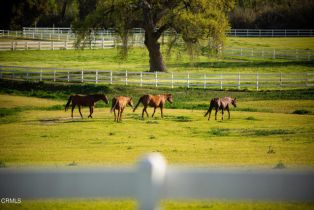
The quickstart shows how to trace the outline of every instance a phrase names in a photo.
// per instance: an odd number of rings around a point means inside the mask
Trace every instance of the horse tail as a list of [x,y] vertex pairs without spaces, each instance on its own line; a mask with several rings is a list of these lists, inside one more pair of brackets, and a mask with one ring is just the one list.
[[110,111],[111,112],[115,109],[118,103],[118,101],[119,100],[113,99],[112,103],[113,101],[112,106],[112,107]]
[[134,108],[133,111],[134,113],[135,111],[139,105],[142,101],[144,96],[140,97],[140,98],[138,102]]
[[72,97],[74,96],[71,95],[68,100],[67,104],[65,106],[65,110],[66,112],[69,107],[72,100]]
[[217,98],[213,98],[215,99],[211,99],[210,105],[207,111],[204,116],[205,117],[210,113],[213,107],[214,107],[217,100]]

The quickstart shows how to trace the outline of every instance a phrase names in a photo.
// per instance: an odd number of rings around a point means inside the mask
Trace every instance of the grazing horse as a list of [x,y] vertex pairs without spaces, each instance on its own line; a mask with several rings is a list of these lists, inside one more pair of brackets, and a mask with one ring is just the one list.
[[222,119],[223,121],[224,110],[225,108],[228,112],[228,119],[230,119],[229,103],[230,104],[232,104],[235,108],[236,106],[236,98],[232,99],[234,98],[229,97],[226,97],[222,98],[215,98],[211,99],[210,105],[208,110],[204,116],[205,118],[209,113],[208,120],[210,120],[210,117],[212,109],[215,108],[215,120],[217,120],[217,113],[219,109],[222,110]]
[[134,112],[141,102],[144,106],[144,107],[142,111],[142,118],[144,118],[144,111],[148,117],[147,107],[148,105],[152,107],[154,107],[154,111],[152,115],[152,118],[154,115],[157,107],[160,107],[161,112],[161,116],[163,119],[163,110],[164,104],[168,101],[171,103],[173,103],[173,98],[172,94],[161,94],[159,95],[143,95],[139,100],[133,111]]
[[102,100],[107,104],[108,104],[108,100],[106,96],[103,94],[85,95],[79,95],[75,94],[77,95],[71,95],[69,98],[67,103],[65,107],[65,112],[69,108],[71,101],[72,103],[71,117],[73,118],[73,111],[76,105],[78,105],[78,107],[81,118],[83,118],[81,111],[81,106],[89,106],[90,110],[90,114],[88,117],[92,118],[92,115],[94,110],[94,106],[97,101]]
[[[114,111],[114,121],[118,122],[121,121],[122,121],[122,114],[124,110],[127,105],[131,106],[133,109],[133,105],[132,96],[131,98],[123,96],[118,96],[112,99],[112,107],[110,111],[110,112]],[[118,110],[118,116],[116,116],[116,111],[114,110]]]

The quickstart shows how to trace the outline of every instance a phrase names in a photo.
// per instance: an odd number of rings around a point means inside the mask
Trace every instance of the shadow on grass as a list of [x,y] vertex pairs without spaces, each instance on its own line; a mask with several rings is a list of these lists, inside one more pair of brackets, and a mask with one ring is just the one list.
[[285,66],[285,67],[298,65],[299,66],[312,67],[314,64],[314,62],[310,61],[309,62],[301,61],[255,61],[253,62],[249,60],[240,60],[236,61],[219,61],[201,62],[197,62],[197,61],[192,64],[188,62],[183,62],[179,64],[168,64],[169,68],[173,67],[180,68],[189,68],[192,66],[196,68],[218,68],[216,69],[223,68],[246,68],[244,67],[251,68],[262,68],[260,67],[268,68],[273,67],[271,68],[277,67],[281,67]]

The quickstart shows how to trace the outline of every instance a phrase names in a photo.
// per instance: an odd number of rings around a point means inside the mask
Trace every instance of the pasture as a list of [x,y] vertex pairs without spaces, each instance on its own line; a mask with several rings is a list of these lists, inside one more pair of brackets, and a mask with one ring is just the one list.
[[[224,91],[178,88],[173,89],[126,86],[112,86],[85,84],[58,84],[22,82],[10,82],[2,80],[0,86],[0,167],[67,167],[133,165],[141,155],[150,152],[161,152],[172,165],[190,165],[218,167],[289,168],[314,168],[314,89],[274,91]],[[116,49],[98,50],[34,51],[0,52],[0,65],[36,66],[41,67],[65,67],[91,69],[148,71],[148,52],[142,48],[132,48],[128,61],[122,61],[118,58]],[[183,49],[177,48],[166,60],[169,72],[245,72],[249,73],[264,72],[313,72],[313,63],[278,60],[262,60],[254,59],[230,60],[200,56],[191,62],[187,56],[177,53]],[[111,104],[98,103],[94,112],[93,119],[88,119],[89,108],[83,108],[84,119],[79,118],[77,107],[74,112],[74,118],[70,119],[70,111],[64,112],[64,106],[68,96],[73,93],[105,93],[111,101],[114,96],[121,95],[132,96],[135,104],[142,94],[173,93],[175,103],[166,105],[164,112],[165,118],[161,119],[159,110],[157,110],[154,118],[141,119],[142,105],[133,113],[130,107],[126,108],[121,123],[114,123],[113,114],[109,112]],[[164,209],[309,209],[313,209],[313,203],[297,203],[289,202],[281,203],[265,202],[189,201],[185,202],[163,201]],[[23,201],[22,205],[6,205],[5,208],[16,208],[21,207],[27,209],[35,208],[74,209],[134,209],[137,202],[130,200],[125,201],[77,200]],[[249,47],[313,49],[313,38],[265,38],[261,39],[249,38],[228,38],[227,46],[233,47],[242,46]],[[203,116],[209,105],[209,98],[227,96],[237,97],[238,108],[231,108],[231,120],[220,120],[222,114],[218,113],[218,120],[214,121],[213,111],[210,122]],[[153,109],[149,107],[148,112],[152,114]]]
[[[119,71],[126,70],[134,72],[145,71],[149,71],[148,53],[146,48],[132,47],[127,60],[120,58],[117,53],[117,49],[91,50],[87,49],[83,50],[69,50],[47,51],[14,51],[0,52],[0,61],[1,65],[19,66],[48,67],[57,68],[90,69],[95,69]],[[167,56],[167,48],[163,44],[162,49],[163,56],[169,72],[213,73],[266,73],[273,72],[277,73],[302,72],[313,72],[313,62],[294,61],[263,59],[244,58],[242,59],[225,59],[205,56],[201,54],[192,61],[184,51],[186,50],[181,46],[176,46],[170,56]],[[314,38],[227,38],[226,47],[240,47],[260,49],[262,48],[269,49],[283,49],[291,50],[291,48],[303,50],[310,49],[314,49],[313,42]]]
[[[78,165],[100,165],[133,164],[140,155],[150,152],[162,152],[170,163],[174,164],[223,166],[266,167],[271,168],[281,161],[288,167],[312,167],[314,163],[313,125],[314,115],[310,114],[290,114],[297,110],[304,110],[305,106],[309,112],[314,113],[314,102],[310,100],[299,101],[295,103],[292,109],[288,106],[276,112],[276,104],[268,104],[268,108],[272,112],[262,111],[251,112],[255,106],[256,101],[239,102],[238,108],[246,111],[234,111],[235,108],[231,108],[231,120],[220,121],[222,115],[218,114],[218,120],[214,121],[213,112],[211,122],[202,116],[206,110],[164,109],[165,118],[161,119],[158,109],[155,118],[141,119],[141,105],[134,114],[130,108],[126,108],[122,123],[113,123],[113,114],[109,112],[109,105],[95,109],[94,119],[86,119],[89,112],[88,108],[83,109],[84,120],[80,118],[77,108],[74,113],[74,119],[70,119],[70,112],[64,112],[61,108],[65,102],[19,96],[0,95],[2,112],[10,110],[7,115],[3,113],[1,123],[1,161],[8,166],[38,165],[59,166],[65,166],[74,163]],[[279,101],[275,102],[282,108],[288,101]],[[267,101],[261,101],[265,111],[267,107]],[[148,111],[152,115],[152,108]]]
[[[28,85],[35,88],[37,84],[24,84],[25,89],[19,89],[19,82],[11,86],[2,84],[0,102],[1,117],[0,132],[1,143],[0,150],[2,167],[27,167],[31,166],[68,167],[122,165],[134,165],[140,155],[150,152],[160,152],[164,154],[170,164],[191,165],[218,167],[237,167],[272,168],[278,167],[295,168],[313,167],[314,163],[313,123],[314,119],[314,102],[312,98],[313,90],[303,90],[275,92],[232,92],[174,89],[174,103],[164,110],[165,118],[161,119],[158,109],[154,118],[141,119],[141,105],[134,114],[128,106],[125,111],[122,123],[113,123],[113,113],[109,112],[111,106],[100,102],[95,110],[93,119],[86,118],[89,113],[88,107],[83,109],[84,120],[80,118],[77,108],[74,113],[75,119],[70,119],[70,112],[64,112],[63,108],[66,102],[67,91],[75,91],[76,86],[53,86],[39,83],[41,90],[37,88],[33,91],[27,90]],[[246,201],[236,202],[212,201],[184,202],[164,201],[162,206],[166,209],[282,209],[309,209],[314,206],[309,203],[288,203],[250,202]],[[25,201],[19,207],[32,208],[82,209],[86,207],[96,209],[104,208],[113,209],[132,209],[136,208],[136,202],[131,200],[123,201],[105,201],[97,200],[77,200]],[[238,99],[238,108],[231,108],[231,120],[220,121],[220,112],[217,121],[208,121],[203,116],[209,104],[208,98],[217,95],[235,95]],[[128,87],[127,95],[134,96],[135,104],[141,92],[159,92],[155,89],[143,89]],[[105,91],[109,98],[126,92],[125,87],[119,86]],[[106,87],[84,86],[88,90],[98,91]],[[147,111],[152,115],[152,108]],[[166,92],[171,90],[161,90]]]

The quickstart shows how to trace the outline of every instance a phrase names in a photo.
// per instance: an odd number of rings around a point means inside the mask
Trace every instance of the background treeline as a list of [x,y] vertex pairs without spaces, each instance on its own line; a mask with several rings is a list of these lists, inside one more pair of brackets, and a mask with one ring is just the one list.
[[229,16],[230,23],[233,28],[241,28],[282,29],[310,29],[314,28],[314,0],[236,0],[236,6]]
[[[96,5],[99,0],[11,0],[9,1],[2,1],[0,9],[1,21],[0,29],[20,29],[24,26],[51,27],[68,27],[75,22],[84,18],[90,11],[95,9]],[[278,29],[283,28],[287,29],[304,28],[310,29],[314,28],[314,0],[236,0],[236,5],[232,12],[229,15],[230,24],[232,28],[249,28]]]

